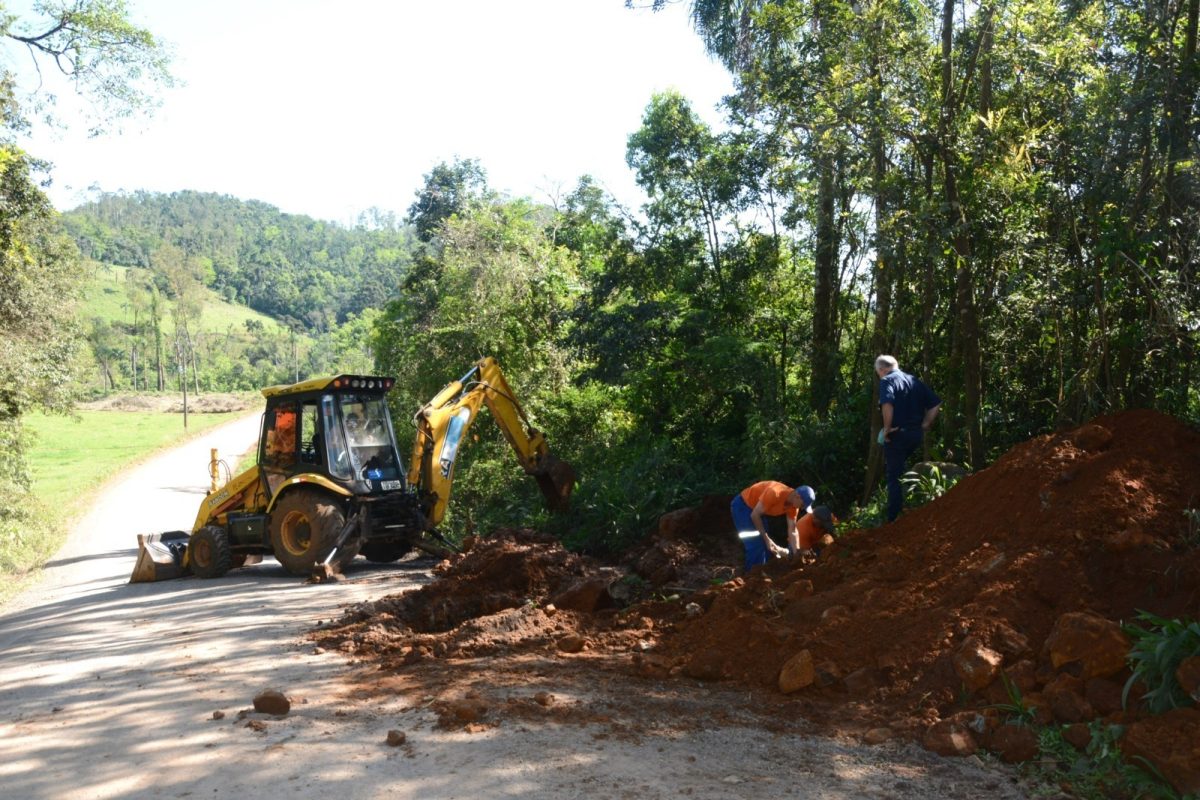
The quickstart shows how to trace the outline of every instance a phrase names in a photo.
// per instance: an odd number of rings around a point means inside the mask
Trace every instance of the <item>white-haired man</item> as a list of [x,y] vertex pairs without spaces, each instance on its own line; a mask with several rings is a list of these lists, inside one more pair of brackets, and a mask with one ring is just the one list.
[[900,479],[905,470],[908,459],[921,444],[925,432],[929,430],[940,411],[941,399],[924,383],[911,375],[900,370],[897,360],[889,355],[879,355],[875,362],[875,370],[880,380],[879,399],[883,421],[882,427],[888,499],[887,504],[887,522],[897,519],[903,505],[903,489]]

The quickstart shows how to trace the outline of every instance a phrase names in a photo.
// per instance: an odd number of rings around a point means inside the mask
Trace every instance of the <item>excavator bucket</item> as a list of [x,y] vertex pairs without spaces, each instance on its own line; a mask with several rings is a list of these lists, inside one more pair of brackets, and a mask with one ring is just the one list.
[[189,533],[182,531],[151,534],[138,534],[138,556],[129,583],[162,581],[180,577],[187,572],[185,557]]
[[547,507],[553,511],[566,511],[569,506],[569,502],[576,480],[576,474],[572,466],[551,454],[545,454],[542,459],[538,470],[534,476],[546,500]]

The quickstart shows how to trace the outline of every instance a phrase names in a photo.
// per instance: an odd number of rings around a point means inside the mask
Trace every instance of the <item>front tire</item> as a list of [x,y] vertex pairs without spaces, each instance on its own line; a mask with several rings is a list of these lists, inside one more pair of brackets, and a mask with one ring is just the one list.
[[202,578],[218,578],[227,573],[232,567],[232,555],[228,537],[222,528],[215,526],[204,526],[188,542],[188,562],[193,573]]
[[[300,488],[285,495],[277,504],[271,514],[270,522],[272,547],[276,558],[289,573],[302,576],[310,574],[314,566],[322,562],[329,553],[346,521],[343,509],[328,494]],[[349,547],[337,560],[340,565],[354,557]]]

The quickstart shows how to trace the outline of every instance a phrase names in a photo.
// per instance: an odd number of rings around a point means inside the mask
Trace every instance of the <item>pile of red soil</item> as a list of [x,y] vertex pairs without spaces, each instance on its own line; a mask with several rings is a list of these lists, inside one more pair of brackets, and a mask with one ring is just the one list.
[[[467,555],[445,565],[439,580],[420,590],[373,603],[319,635],[347,650],[373,653],[391,667],[426,659],[523,651],[607,653],[622,668],[644,676],[729,681],[779,692],[781,713],[803,712],[850,728],[918,737],[940,752],[970,752],[980,744],[1017,758],[1030,747],[990,706],[1014,700],[1004,678],[1043,719],[1081,725],[1097,717],[1141,726],[1140,742],[1156,741],[1155,732],[1119,703],[1129,642],[1118,626],[1143,610],[1169,618],[1200,613],[1200,553],[1184,509],[1200,507],[1200,434],[1172,418],[1147,410],[1102,417],[1074,431],[1039,437],[1014,448],[989,468],[966,478],[942,498],[881,528],[844,534],[813,564],[773,563],[747,576],[712,586],[739,560],[725,497],[664,516],[658,535],[630,553],[624,562],[632,577],[621,580],[594,562],[567,553],[550,540],[513,532],[479,543]],[[1169,723],[1200,735],[1200,710]],[[659,602],[636,602],[657,586]]]
[[358,655],[372,655],[393,666],[413,663],[427,658],[474,657],[520,647],[536,647],[576,631],[578,613],[590,614],[615,605],[608,588],[620,572],[568,551],[552,538],[529,530],[503,530],[486,540],[469,540],[465,552],[448,559],[436,568],[437,580],[419,589],[354,606],[341,619],[317,633],[317,640]]
[[[1025,702],[1062,723],[1083,723],[1096,718],[1132,723],[1137,714],[1121,711],[1120,692],[1128,674],[1122,657],[1130,644],[1116,623],[1133,621],[1139,609],[1170,618],[1200,613],[1200,553],[1184,509],[1200,507],[1200,434],[1178,421],[1155,412],[1132,411],[1098,419],[1072,432],[1039,437],[1014,448],[989,468],[965,479],[940,500],[904,515],[893,525],[843,535],[815,564],[800,571],[778,564],[693,598],[707,609],[701,617],[680,620],[656,652],[668,671],[775,686],[791,661],[808,695],[851,704],[862,719],[921,736],[935,749],[959,753],[987,740],[999,714],[974,719],[974,734],[954,739],[955,724],[930,727],[963,711],[1013,701],[1000,673],[1021,691]],[[1189,728],[1200,736],[1200,711],[1189,709]],[[970,728],[970,715],[955,721]]]

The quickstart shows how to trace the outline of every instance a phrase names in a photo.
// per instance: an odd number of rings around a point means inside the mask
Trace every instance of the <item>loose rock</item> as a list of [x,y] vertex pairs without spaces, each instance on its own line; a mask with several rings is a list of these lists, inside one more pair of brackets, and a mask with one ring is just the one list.
[[930,726],[927,730],[922,741],[925,748],[941,755],[964,757],[974,754],[978,748],[978,743],[971,731],[964,725],[953,720],[943,720]]
[[969,691],[973,692],[981,690],[993,682],[999,674],[1002,661],[1001,654],[983,645],[982,641],[970,636],[962,644],[956,652],[952,660],[955,671]]
[[1193,701],[1200,702],[1200,656],[1193,656],[1183,660],[1176,671],[1175,676],[1181,688],[1191,697]]
[[779,690],[785,694],[789,694],[811,685],[816,679],[816,672],[815,665],[811,651],[806,649],[799,652],[784,664],[779,677]]
[[1037,734],[1033,728],[1023,725],[1001,725],[992,732],[988,741],[989,748],[997,754],[1001,760],[1007,763],[1018,763],[1031,760],[1037,756],[1039,749],[1039,742]]
[[566,653],[579,653],[587,647],[588,642],[586,638],[577,634],[568,634],[558,639],[556,645],[559,651]]
[[1082,670],[1081,677],[1085,679],[1111,676],[1122,670],[1126,664],[1126,658],[1131,646],[1129,638],[1121,629],[1118,623],[1090,612],[1071,612],[1060,616],[1045,644],[1053,666],[1059,668],[1068,663],[1078,662]]
[[873,745],[881,744],[893,738],[895,734],[890,728],[884,727],[870,729],[864,734],[863,741],[868,744]]
[[1143,758],[1153,765],[1180,794],[1200,793],[1200,709],[1191,707],[1171,710],[1161,715],[1137,721],[1128,728],[1120,746],[1127,759]]
[[255,696],[253,703],[256,712],[277,716],[283,716],[289,713],[291,705],[290,701],[283,693],[273,689],[267,689]]

